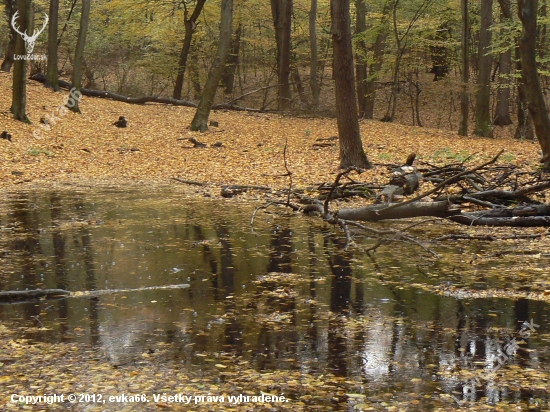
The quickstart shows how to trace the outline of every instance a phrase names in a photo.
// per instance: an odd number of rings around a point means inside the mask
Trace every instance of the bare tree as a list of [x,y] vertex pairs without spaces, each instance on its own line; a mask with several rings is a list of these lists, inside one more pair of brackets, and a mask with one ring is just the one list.
[[[91,0],[82,0],[82,6],[80,26],[73,65],[72,84],[76,92],[80,93],[82,85],[82,66],[89,22]],[[69,106],[70,110],[79,113],[81,113],[79,106],[79,99],[76,99],[74,105]]]
[[208,119],[222,74],[225,63],[230,50],[232,30],[233,12],[233,0],[222,0],[221,5],[221,15],[220,32],[217,56],[211,69],[196,112],[191,124],[191,130],[195,131],[199,130],[204,133],[208,128]]
[[462,68],[461,101],[460,105],[461,113],[461,117],[458,134],[462,136],[468,136],[469,120],[469,94],[468,90],[469,74],[469,29],[470,31],[469,21],[468,0],[461,0],[462,29],[461,38],[461,60]]
[[[495,117],[493,121],[493,125],[502,126],[513,124],[510,114],[510,86],[511,60],[511,49],[509,48],[499,55],[499,61],[498,65],[500,74],[498,80],[497,100]],[[501,10],[500,22],[503,23],[507,20],[504,14]],[[501,29],[500,33],[503,36],[507,35],[505,29]],[[501,0],[508,3],[508,8],[509,6],[510,0]]]
[[359,37],[366,32],[367,28],[366,18],[367,8],[365,0],[355,0],[356,12],[356,18],[355,33],[359,38],[356,44],[355,66],[357,86],[357,91],[359,111],[359,116],[362,117],[365,115],[365,110],[367,102],[367,93],[366,89],[367,75],[367,46],[364,38]]
[[13,16],[17,10],[17,0],[2,0],[5,7],[5,13],[9,27],[9,40],[0,69],[1,70],[6,72],[10,72],[14,62],[14,58],[13,56],[15,52],[16,38],[17,34],[11,25],[11,21]]
[[490,104],[490,86],[492,62],[492,56],[490,52],[491,42],[491,33],[490,28],[492,24],[492,0],[481,0],[481,23],[479,35],[478,64],[478,78],[476,98],[476,123],[474,133],[479,136],[492,137],[492,130]]
[[[17,59],[14,64],[12,104],[11,110],[15,119],[23,122],[30,123],[26,113],[26,82],[27,60],[21,59]],[[23,33],[31,32],[32,26],[32,0],[17,0],[17,8],[18,12],[13,15],[12,19],[17,21],[16,31]],[[23,56],[27,54],[26,43],[22,35],[17,35],[16,38],[14,53],[19,56]]]
[[50,0],[49,15],[48,40],[47,72],[46,77],[45,86],[59,92],[58,71],[58,28],[59,0]]
[[291,35],[292,9],[293,7],[292,0],[271,0],[271,7],[277,47],[277,61],[278,87],[278,110],[284,110],[290,108],[291,96],[291,90],[289,80],[291,72],[290,61]]
[[185,8],[184,15],[185,23],[184,21],[185,33],[182,50],[180,56],[177,75],[173,93],[173,99],[181,99],[183,86],[183,82],[189,54],[192,42],[192,37],[197,25],[197,21],[204,6],[206,0],[198,0],[190,17],[188,19],[188,13],[187,4],[184,0],[183,4]]
[[340,167],[345,168],[349,167],[370,168],[371,164],[368,160],[362,146],[357,109],[357,101],[355,85],[351,29],[350,6],[350,0],[331,0],[331,10],[333,49],[333,70],[335,82],[335,93],[340,152]]
[[314,110],[319,106],[320,86],[318,80],[318,49],[316,29],[317,13],[317,0],[311,0],[311,4],[309,14],[309,26],[310,48],[311,61],[310,64],[310,86],[312,94],[312,106]]
[[518,12],[522,25],[522,33],[519,45],[522,65],[522,78],[525,86],[528,102],[528,108],[533,120],[534,125],[537,138],[541,146],[542,154],[543,170],[550,171],[550,122],[541,86],[537,69],[536,56],[537,24],[538,0],[519,0],[518,5]]

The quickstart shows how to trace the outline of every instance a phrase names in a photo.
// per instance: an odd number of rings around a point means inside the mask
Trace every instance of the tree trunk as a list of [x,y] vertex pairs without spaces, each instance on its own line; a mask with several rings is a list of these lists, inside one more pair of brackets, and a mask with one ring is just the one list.
[[462,79],[461,104],[460,102],[461,113],[461,117],[458,134],[461,136],[468,136],[469,120],[469,94],[468,90],[469,78],[469,23],[468,0],[461,0],[462,27],[461,40]]
[[11,20],[17,9],[17,4],[16,0],[5,0],[5,12],[9,29],[9,40],[4,57],[4,59],[0,67],[0,70],[7,72],[10,72],[12,67],[14,63],[14,58],[13,56],[15,52],[16,42],[16,38],[17,34],[11,25]]
[[191,130],[195,131],[199,130],[204,133],[208,128],[207,124],[208,119],[222,74],[224,66],[228,56],[231,42],[233,13],[233,0],[222,0],[221,7],[220,40],[218,46],[217,56],[210,72],[205,86],[196,112],[191,124]]
[[[511,61],[511,50],[509,49],[501,53],[499,57],[499,68],[500,74],[498,82],[496,113],[493,123],[494,125],[501,126],[509,125],[513,123],[510,115],[510,83]],[[506,18],[502,12],[501,12],[500,22],[505,24]],[[501,35],[503,36],[507,35],[505,29],[501,29]],[[508,9],[509,7],[510,0],[502,0],[508,3]]]
[[[75,52],[75,56],[73,65],[72,82],[74,88],[77,93],[79,93],[82,86],[82,70],[85,46],[89,22],[91,0],[82,0],[82,8],[79,33]],[[75,104],[69,107],[73,112],[81,113],[79,106],[79,99],[75,99]]]
[[550,122],[537,70],[536,57],[537,22],[538,0],[519,0],[518,5],[518,12],[522,25],[522,33],[520,41],[520,50],[522,65],[522,77],[525,85],[528,102],[528,108],[533,120],[536,134],[542,149],[542,160],[544,170],[550,171]]
[[278,110],[285,110],[290,107],[291,97],[291,90],[289,80],[291,71],[290,62],[291,31],[292,5],[292,0],[271,0],[271,5],[277,48],[277,61],[278,85]]
[[349,0],[331,0],[332,37],[333,41],[333,70],[335,82],[335,94],[340,153],[340,167],[345,168],[353,166],[361,168],[370,168],[371,166],[362,147],[358,118],[354,73],[351,28],[350,7]]
[[234,87],[235,72],[239,63],[239,56],[241,41],[242,28],[242,24],[240,23],[231,41],[230,52],[228,56],[226,65],[225,65],[223,74],[222,75],[222,83],[225,87],[224,94],[232,94]]
[[[365,40],[360,38],[357,43],[355,60],[356,64],[355,66],[357,86],[357,90],[359,113],[359,117],[364,117],[367,101],[366,80],[367,82],[367,46]],[[366,18],[367,8],[365,0],[356,0],[356,22],[355,33],[357,37],[366,32],[367,28]]]
[[[520,79],[517,82],[517,112],[518,122],[514,138],[518,139],[533,140],[535,139],[531,116],[528,109],[528,104],[526,91],[524,82]],[[515,67],[516,73],[522,73],[521,53],[519,47],[519,39],[514,49]],[[511,20],[512,16],[509,0],[499,0],[501,11],[505,18]]]
[[383,59],[388,33],[385,27],[384,27],[381,32],[377,35],[373,49],[373,62],[369,65],[368,72],[368,77],[366,82],[365,91],[366,96],[365,103],[365,112],[364,117],[370,119],[374,119],[374,112],[376,93],[377,88],[376,83],[383,63]]
[[394,0],[392,7],[393,27],[394,38],[396,43],[396,51],[392,79],[392,85],[390,97],[385,115],[382,119],[382,121],[391,122],[394,120],[396,112],[397,99],[399,88],[399,78],[401,58],[405,48],[401,46],[403,37],[400,37],[398,32],[397,11],[399,0]]
[[481,0],[481,23],[479,36],[478,67],[478,77],[476,99],[476,124],[474,134],[479,136],[488,137],[492,137],[490,97],[490,86],[492,62],[492,57],[490,53],[491,41],[491,33],[490,29],[492,22],[492,0]]
[[185,13],[185,20],[184,24],[185,28],[185,36],[179,62],[177,75],[173,95],[173,99],[181,99],[184,76],[187,64],[188,57],[191,47],[193,34],[197,24],[196,22],[205,4],[206,0],[197,0],[197,3],[190,18],[187,18],[187,10]]
[[311,0],[311,5],[309,15],[309,26],[310,48],[311,61],[310,64],[310,86],[312,94],[312,99],[313,111],[317,108],[319,104],[320,88],[318,80],[318,50],[316,29],[317,11],[317,0]]
[[59,0],[50,0],[49,16],[48,39],[47,72],[45,86],[56,91],[60,91],[58,80],[59,75],[58,72],[58,44],[57,46],[58,28]]
[[[11,110],[15,119],[23,122],[30,123],[26,113],[26,83],[27,61],[22,59],[17,59],[14,64],[12,104]],[[17,8],[19,12],[18,20],[19,30],[22,32],[32,32],[31,16],[32,10],[32,0],[17,0]],[[26,45],[21,35],[16,35],[15,51],[16,55],[22,56],[26,55]]]

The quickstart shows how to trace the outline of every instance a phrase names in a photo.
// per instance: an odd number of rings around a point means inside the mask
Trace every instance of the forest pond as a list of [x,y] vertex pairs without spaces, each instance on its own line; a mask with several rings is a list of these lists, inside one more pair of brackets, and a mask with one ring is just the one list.
[[[162,368],[179,370],[200,382],[238,382],[242,378],[237,365],[258,374],[257,389],[275,395],[284,393],[286,404],[272,404],[273,410],[448,410],[500,406],[505,409],[548,409],[550,352],[548,348],[550,309],[545,295],[550,255],[533,243],[453,241],[430,245],[441,257],[437,259],[419,246],[395,242],[382,246],[369,256],[365,251],[377,241],[356,237],[356,244],[344,251],[342,232],[318,219],[275,208],[257,212],[253,227],[250,220],[258,204],[187,196],[169,188],[156,190],[105,188],[11,192],[0,204],[0,290],[64,289],[73,292],[102,290],[111,293],[0,304],[0,325],[16,333],[14,338],[53,345],[78,344],[116,370],[138,370],[146,358],[162,350]],[[475,290],[541,291],[542,299],[447,295],[439,292],[446,287],[462,287]],[[425,230],[442,234],[454,226],[437,224]],[[11,363],[0,355],[0,381]],[[244,384],[236,384],[233,394],[237,395]],[[148,410],[144,404],[132,410]],[[277,375],[292,377],[277,381]],[[231,357],[231,368],[223,363]]]

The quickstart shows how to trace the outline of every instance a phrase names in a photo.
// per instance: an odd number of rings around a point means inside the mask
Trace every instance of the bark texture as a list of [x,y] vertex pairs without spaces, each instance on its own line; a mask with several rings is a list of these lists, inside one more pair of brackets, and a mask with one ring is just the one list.
[[349,167],[370,168],[370,164],[363,149],[359,127],[355,86],[353,54],[352,47],[350,10],[349,0],[331,0],[332,35],[333,43],[333,70],[335,81],[335,89],[337,120],[339,136],[340,154],[340,167],[345,168]]

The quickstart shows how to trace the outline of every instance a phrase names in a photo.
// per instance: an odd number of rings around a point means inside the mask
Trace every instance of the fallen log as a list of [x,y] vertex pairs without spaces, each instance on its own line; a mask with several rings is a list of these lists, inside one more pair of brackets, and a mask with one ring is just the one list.
[[344,208],[337,211],[337,217],[346,220],[364,221],[375,222],[388,219],[399,219],[426,216],[446,218],[460,213],[459,209],[453,208],[447,201],[433,202],[418,202],[408,204],[398,208],[388,208],[388,204],[380,204],[356,208]]
[[[155,96],[129,97],[107,91],[89,89],[85,88],[81,88],[80,91],[83,95],[89,97],[104,98],[131,104],[136,104],[155,103],[196,108],[198,104],[191,101]],[[243,107],[227,103],[223,103],[212,106],[212,110],[230,110],[237,111],[260,112],[267,112],[265,110]],[[34,74],[29,79],[43,83],[46,81],[46,76],[42,74]],[[58,82],[60,87],[68,90],[73,87],[71,83],[60,79]]]

